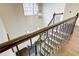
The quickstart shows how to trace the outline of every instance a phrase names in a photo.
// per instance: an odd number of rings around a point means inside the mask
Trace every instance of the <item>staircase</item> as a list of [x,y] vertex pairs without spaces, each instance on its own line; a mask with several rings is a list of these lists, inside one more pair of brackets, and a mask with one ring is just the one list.
[[54,30],[52,36],[50,33],[50,37],[49,37],[44,41],[42,45],[43,45],[42,48],[42,52],[40,52],[44,55],[56,55],[54,54],[58,51],[57,50],[61,48],[61,44],[65,41],[66,38],[67,40],[67,36],[70,36],[68,34],[60,31],[59,30],[56,34],[56,30],[55,32]]
[[[50,55],[54,55],[59,48],[60,48],[60,44],[64,41],[64,38],[68,35],[62,31],[54,29],[54,30],[49,32],[48,36],[49,34],[49,37],[43,42],[42,46],[43,45],[41,49],[42,49],[41,53],[44,57],[45,54],[45,56]],[[57,13],[59,14],[54,13],[53,16],[53,17],[49,23],[48,26],[52,25],[53,24],[55,24],[56,20],[55,21],[55,16],[59,15],[63,15],[63,13]],[[63,35],[61,38],[62,33]],[[52,23],[52,22],[53,22],[54,23]],[[53,32],[53,35],[52,33]]]

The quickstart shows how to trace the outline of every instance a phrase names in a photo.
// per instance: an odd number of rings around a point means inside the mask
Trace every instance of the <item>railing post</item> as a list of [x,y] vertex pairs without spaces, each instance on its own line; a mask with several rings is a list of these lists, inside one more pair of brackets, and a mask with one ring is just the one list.
[[19,56],[21,56],[20,53],[18,46],[16,44],[16,48],[18,52]]
[[77,18],[78,20],[79,14],[78,12],[77,15],[75,16],[77,16],[74,23],[72,32],[71,33],[72,35],[75,25]]
[[[47,36],[48,46],[49,44],[49,35],[47,30]],[[49,51],[49,47],[47,47],[48,52]],[[47,53],[47,55],[48,55],[48,54]]]
[[40,38],[40,54],[41,52],[41,33],[40,36],[39,40]]
[[37,43],[35,43],[35,57],[37,54]]
[[53,17],[49,23],[48,26],[52,23],[52,20],[54,25],[54,23],[55,19],[54,21],[55,17],[55,13],[54,12]]
[[30,39],[30,45],[32,48],[32,39]]
[[[7,33],[8,42],[10,39],[9,34]],[[13,53],[14,53],[14,49],[12,48],[11,48]]]
[[28,45],[28,53],[30,57],[30,49]]

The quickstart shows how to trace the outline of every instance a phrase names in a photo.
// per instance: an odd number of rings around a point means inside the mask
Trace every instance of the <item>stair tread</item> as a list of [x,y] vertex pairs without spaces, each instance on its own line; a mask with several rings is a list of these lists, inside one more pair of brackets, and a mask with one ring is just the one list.
[[[67,35],[69,34],[60,30],[57,30],[57,32],[63,34],[63,35]],[[56,32],[56,30],[53,31]]]
[[41,48],[48,54],[50,54],[50,52],[43,47]]
[[55,37],[54,40],[60,43],[63,41],[65,40],[58,39],[60,38]]
[[52,35],[54,36],[51,35],[52,38],[56,37],[62,40],[65,38],[61,37],[61,35],[55,34]]
[[55,49],[55,47],[48,44],[49,43],[44,42],[46,46],[47,45],[48,46],[53,50]]
[[[57,33],[56,30],[53,31],[53,36],[58,38],[62,40],[68,36],[68,33],[62,33],[62,32],[57,30]],[[51,33],[48,35],[51,35],[52,37]]]
[[[50,40],[49,46],[50,45],[54,48],[56,48],[59,44],[55,42]],[[46,43],[48,44],[47,40]],[[52,43],[51,44],[51,42],[52,42]]]
[[[49,39],[49,42],[54,42],[52,43],[56,44],[54,43],[59,44],[61,43],[55,39]],[[47,41],[48,41],[48,40],[47,39]]]

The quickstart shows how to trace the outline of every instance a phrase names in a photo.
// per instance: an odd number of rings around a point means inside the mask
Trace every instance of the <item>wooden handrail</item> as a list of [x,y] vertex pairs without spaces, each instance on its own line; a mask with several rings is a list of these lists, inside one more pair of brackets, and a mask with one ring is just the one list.
[[44,32],[49,30],[50,29],[55,27],[66,22],[71,20],[76,19],[78,18],[78,14],[77,16],[75,16],[63,21],[53,25],[43,28],[30,34],[21,36],[17,38],[13,39],[9,41],[3,42],[5,43],[0,44],[0,53],[1,53],[11,48],[24,42],[28,40],[30,40],[30,38],[32,38],[36,36],[42,34],[40,33],[44,33]]

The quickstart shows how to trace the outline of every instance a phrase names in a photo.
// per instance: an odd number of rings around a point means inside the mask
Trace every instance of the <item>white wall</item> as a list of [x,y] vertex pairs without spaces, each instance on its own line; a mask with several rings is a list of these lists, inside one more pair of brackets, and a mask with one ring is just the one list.
[[0,16],[2,17],[6,30],[9,34],[11,38],[14,38],[20,36],[24,34],[26,34],[27,30],[32,31],[36,29],[38,28],[36,27],[42,27],[43,20],[38,18],[38,16],[24,16],[23,9],[23,8],[22,4],[0,4]]
[[[65,11],[64,18],[65,19],[75,16],[78,12],[79,14],[79,3],[66,3],[65,7]],[[76,23],[76,25],[78,25],[79,27],[79,18]]]
[[4,25],[1,18],[0,19],[0,43],[2,43],[6,41],[7,41],[6,31],[4,27]]
[[[6,29],[5,31],[4,25],[1,18],[0,19],[0,44],[4,42],[8,41],[6,34]],[[2,53],[0,53],[0,56],[5,56],[3,55],[9,56],[7,55],[11,56],[15,55],[14,52],[13,54],[11,49],[9,49],[9,50]]]
[[[66,3],[44,3],[43,6],[43,13],[44,23],[45,21],[44,25],[47,26],[51,19],[52,19],[54,11],[56,13],[60,13],[64,12],[65,4]],[[57,21],[59,21],[58,19]]]
[[[27,31],[31,32],[37,30],[38,26],[40,29],[43,25],[43,19],[38,17],[39,16],[24,16],[23,10],[23,6],[24,5],[15,3],[11,4],[13,3],[10,4],[6,3],[8,4],[4,3],[6,4],[0,4],[0,17],[2,18],[4,26],[5,26],[6,32],[7,33],[9,34],[11,40],[12,39],[18,37],[22,35],[26,34]],[[26,42],[19,45],[20,50],[21,49],[27,46],[27,43],[29,46],[28,42]],[[2,55],[10,55],[10,54],[12,51],[10,53],[6,53],[4,52]],[[15,47],[14,46],[15,53],[17,51]],[[9,50],[7,51],[6,52],[11,51]],[[5,41],[8,39],[4,40]]]

